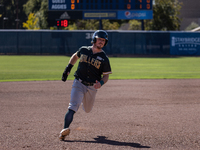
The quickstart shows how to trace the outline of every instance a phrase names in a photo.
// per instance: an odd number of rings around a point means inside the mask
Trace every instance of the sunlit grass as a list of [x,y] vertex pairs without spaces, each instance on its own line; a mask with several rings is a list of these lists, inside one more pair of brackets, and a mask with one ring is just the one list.
[[[189,57],[167,58],[130,58],[110,57],[110,62],[112,70],[112,74],[110,75],[110,79],[185,79],[200,78],[200,67],[199,69],[200,59],[197,57]],[[70,57],[64,56],[0,56],[0,82],[13,81],[25,81],[48,80],[61,80],[61,77],[64,70],[69,61]],[[68,78],[68,80],[74,79],[73,75],[76,70],[78,63],[76,63],[71,72]]]

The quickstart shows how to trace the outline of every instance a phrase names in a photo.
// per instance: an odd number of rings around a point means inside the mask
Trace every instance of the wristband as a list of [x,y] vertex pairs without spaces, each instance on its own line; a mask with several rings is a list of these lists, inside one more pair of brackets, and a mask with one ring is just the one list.
[[102,79],[100,82],[101,86],[105,83],[104,82]]
[[68,67],[70,70],[71,72],[71,70],[73,66],[73,65],[69,63],[68,66]]
[[64,73],[66,74],[66,73],[70,72],[73,66],[72,64],[68,64],[66,68],[65,69]]

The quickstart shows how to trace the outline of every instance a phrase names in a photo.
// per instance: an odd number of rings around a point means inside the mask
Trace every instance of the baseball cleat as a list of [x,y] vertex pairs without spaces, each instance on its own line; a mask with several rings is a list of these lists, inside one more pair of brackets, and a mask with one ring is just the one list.
[[60,133],[59,138],[60,140],[64,140],[66,136],[70,134],[70,129],[68,128],[63,129]]

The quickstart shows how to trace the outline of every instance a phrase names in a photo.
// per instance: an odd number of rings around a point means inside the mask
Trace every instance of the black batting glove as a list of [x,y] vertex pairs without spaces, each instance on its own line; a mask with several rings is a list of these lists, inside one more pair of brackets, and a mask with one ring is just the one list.
[[63,73],[62,77],[62,81],[66,82],[65,81],[67,80],[68,74],[68,72],[69,74],[73,66],[72,64],[68,64]]
[[64,73],[63,73],[62,77],[62,81],[65,82],[67,79],[68,75]]

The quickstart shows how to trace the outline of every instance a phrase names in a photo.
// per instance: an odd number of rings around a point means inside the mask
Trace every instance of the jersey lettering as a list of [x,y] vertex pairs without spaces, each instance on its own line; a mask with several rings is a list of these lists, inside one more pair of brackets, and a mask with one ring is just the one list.
[[101,62],[99,60],[95,60],[94,64],[93,64],[98,70],[100,68]]
[[87,58],[88,56],[83,54],[82,56],[81,54],[80,61],[81,62],[86,62],[87,64]]
[[98,69],[100,68],[101,63],[102,62],[98,60],[87,56],[87,55],[82,54],[80,58],[80,62],[85,62],[90,64]]

